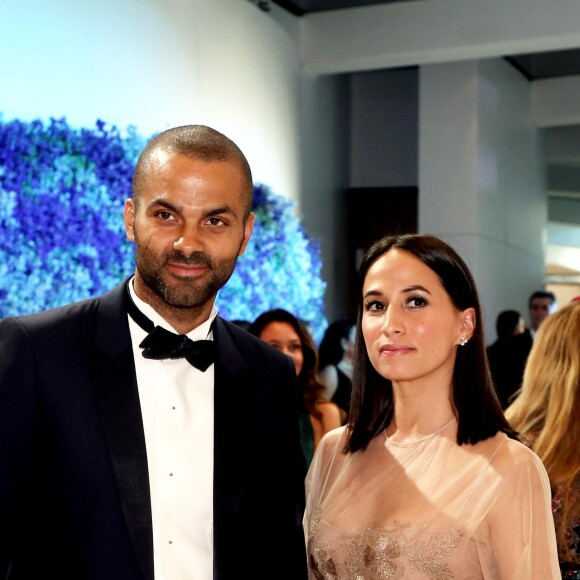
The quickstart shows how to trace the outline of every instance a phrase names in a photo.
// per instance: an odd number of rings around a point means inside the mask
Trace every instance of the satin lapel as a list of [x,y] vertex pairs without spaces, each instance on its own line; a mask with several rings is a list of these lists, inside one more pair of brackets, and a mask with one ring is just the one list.
[[214,561],[218,563],[229,556],[224,551],[221,532],[228,522],[236,517],[239,511],[241,496],[246,484],[247,474],[247,454],[249,449],[247,439],[248,428],[247,421],[251,414],[249,407],[252,397],[251,370],[242,358],[231,334],[222,320],[218,316],[214,324],[214,339],[217,343],[218,357],[215,366],[214,403]]
[[121,285],[103,297],[100,302],[95,338],[90,350],[91,376],[97,405],[109,447],[111,458],[117,479],[120,499],[129,532],[145,580],[153,580],[153,555],[152,522],[146,448],[135,369],[125,306],[125,285]]

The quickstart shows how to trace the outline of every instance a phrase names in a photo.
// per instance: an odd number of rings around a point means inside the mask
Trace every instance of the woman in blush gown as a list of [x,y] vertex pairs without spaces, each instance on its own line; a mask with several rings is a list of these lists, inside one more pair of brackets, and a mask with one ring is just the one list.
[[504,417],[495,394],[486,359],[481,309],[473,279],[462,258],[449,246],[434,236],[405,235],[382,238],[369,249],[361,265],[352,397],[348,424],[327,434],[320,443],[306,479],[307,505],[304,519],[310,580],[450,579],[549,580],[560,578],[547,472],[539,458],[521,442]]

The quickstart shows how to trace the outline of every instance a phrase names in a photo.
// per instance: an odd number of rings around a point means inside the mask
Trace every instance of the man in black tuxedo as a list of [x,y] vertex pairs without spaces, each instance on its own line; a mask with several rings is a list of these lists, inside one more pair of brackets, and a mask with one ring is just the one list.
[[302,527],[304,460],[300,449],[295,390],[295,375],[290,358],[218,316],[213,302],[219,289],[228,281],[253,229],[251,170],[242,152],[229,138],[205,126],[186,126],[164,131],[150,142],[140,156],[134,173],[132,199],[126,200],[124,219],[127,235],[135,244],[136,270],[134,276],[102,296],[40,314],[0,320],[0,577],[12,580],[160,580],[299,579],[307,577]]
[[532,347],[535,334],[540,325],[554,310],[556,303],[556,297],[551,291],[537,290],[529,298],[528,303],[530,322],[530,327],[523,332],[515,335],[501,338],[488,349],[490,368],[500,403],[504,409],[508,407],[514,396],[520,388],[528,356]]

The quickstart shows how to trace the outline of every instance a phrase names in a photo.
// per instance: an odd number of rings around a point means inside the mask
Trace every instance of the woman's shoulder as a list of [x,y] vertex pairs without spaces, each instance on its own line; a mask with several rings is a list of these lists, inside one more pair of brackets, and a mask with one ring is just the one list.
[[545,469],[540,459],[529,447],[517,440],[510,438],[504,432],[500,432],[493,436],[476,444],[473,448],[487,455],[495,471],[505,476],[509,476],[510,473],[515,474],[520,473],[524,471],[529,473],[530,470],[539,471],[544,477]]
[[324,444],[329,447],[334,447],[338,445],[342,446],[346,440],[347,430],[347,426],[341,426],[340,428],[334,429],[326,434],[321,442],[324,441]]
[[320,454],[327,456],[335,455],[337,451],[341,451],[346,441],[347,430],[346,426],[341,426],[330,431],[325,434],[320,441],[318,449],[320,450]]
[[346,427],[343,426],[332,430],[324,434],[317,447],[314,456],[309,472],[310,476],[309,479],[315,478],[320,478],[327,474],[342,463],[345,457],[343,450],[346,439]]

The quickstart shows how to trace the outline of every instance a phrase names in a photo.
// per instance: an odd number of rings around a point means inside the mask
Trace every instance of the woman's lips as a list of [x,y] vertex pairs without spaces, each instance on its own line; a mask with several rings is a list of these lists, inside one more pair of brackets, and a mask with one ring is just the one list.
[[380,348],[380,356],[402,356],[411,353],[414,349],[408,346],[394,344],[385,345]]

